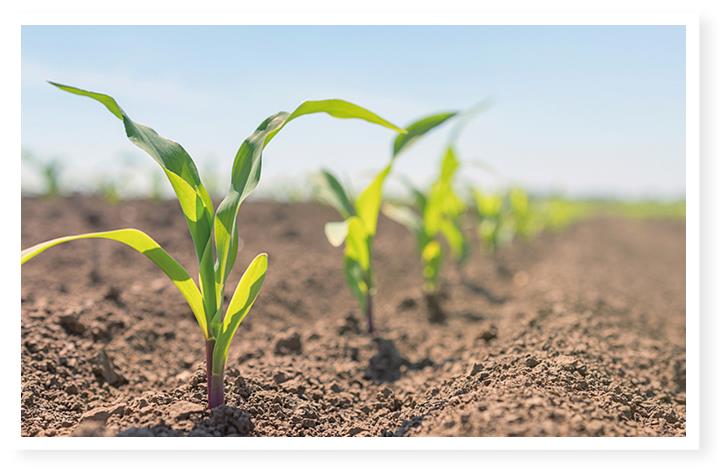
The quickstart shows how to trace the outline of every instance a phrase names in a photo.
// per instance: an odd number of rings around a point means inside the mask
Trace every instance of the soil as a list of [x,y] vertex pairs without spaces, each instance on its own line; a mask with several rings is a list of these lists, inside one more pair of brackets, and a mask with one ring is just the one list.
[[[527,242],[516,242],[494,256],[477,250],[462,272],[448,265],[439,301],[446,321],[431,323],[423,294],[415,242],[405,229],[383,217],[375,244],[375,322],[379,333],[372,339],[341,274],[341,250],[332,248],[324,237],[323,224],[337,217],[334,212],[315,204],[255,202],[243,205],[239,222],[243,245],[227,291],[229,296],[242,270],[259,251],[270,253],[270,266],[263,292],[233,342],[226,375],[226,406],[208,412],[205,406],[204,342],[188,307],[166,277],[146,259],[118,243],[94,240],[70,243],[35,258],[22,267],[22,436],[426,436],[685,436],[685,221],[634,220],[603,216],[583,221],[558,234],[545,233]],[[61,235],[131,226],[145,230],[188,268],[194,269],[193,249],[176,202],[126,201],[112,206],[94,197],[48,199],[22,199],[22,247]]]

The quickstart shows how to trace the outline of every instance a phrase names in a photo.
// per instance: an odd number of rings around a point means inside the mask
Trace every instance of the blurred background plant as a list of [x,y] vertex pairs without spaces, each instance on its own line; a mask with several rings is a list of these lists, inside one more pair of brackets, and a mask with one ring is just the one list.
[[31,190],[29,194],[38,194],[45,197],[55,197],[61,194],[61,172],[63,168],[62,161],[59,157],[54,157],[46,159],[37,156],[26,148],[21,148],[21,162],[31,168],[36,177],[40,179],[40,186],[35,193]]

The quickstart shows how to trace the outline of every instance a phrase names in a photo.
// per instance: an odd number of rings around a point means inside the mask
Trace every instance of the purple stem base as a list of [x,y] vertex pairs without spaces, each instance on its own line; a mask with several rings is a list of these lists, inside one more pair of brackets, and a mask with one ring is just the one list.
[[206,341],[206,361],[207,393],[208,409],[212,409],[224,404],[224,373],[217,375],[213,374],[212,364],[215,342],[214,338]]

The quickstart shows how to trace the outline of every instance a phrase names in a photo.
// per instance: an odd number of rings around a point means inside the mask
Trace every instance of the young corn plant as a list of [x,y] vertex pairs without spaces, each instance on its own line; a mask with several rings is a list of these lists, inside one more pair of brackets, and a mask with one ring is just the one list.
[[506,221],[506,210],[504,198],[500,193],[485,193],[475,188],[471,188],[471,194],[475,209],[478,216],[478,236],[482,246],[488,252],[495,253],[504,243],[508,242],[510,238],[510,233]]
[[181,265],[147,234],[137,229],[121,229],[62,237],[41,243],[22,251],[21,264],[56,245],[82,239],[106,239],[122,243],[144,255],[161,269],[179,290],[192,311],[206,343],[207,393],[209,409],[224,404],[224,383],[223,376],[229,348],[234,335],[248,313],[261,290],[268,266],[268,255],[263,253],[255,257],[241,277],[229,302],[225,305],[224,289],[238,252],[238,236],[237,217],[240,206],[256,187],[261,177],[262,155],[265,146],[289,123],[296,118],[315,113],[325,113],[333,117],[360,119],[401,133],[401,129],[370,111],[352,103],[337,99],[304,102],[291,113],[279,112],[265,119],[241,145],[234,159],[229,191],[216,210],[200,179],[197,168],[188,153],[178,144],[157,134],[153,129],[133,121],[111,96],[55,83],[50,83],[64,91],[96,100],[123,123],[126,134],[130,141],[145,151],[161,166],[177,197],[193,242],[198,264],[198,285]]
[[508,212],[512,225],[515,236],[522,239],[528,239],[532,237],[540,231],[540,226],[538,218],[528,194],[524,189],[517,187],[512,187],[508,193]]
[[423,288],[430,321],[443,322],[446,316],[439,303],[440,284],[439,279],[442,262],[442,247],[439,240],[440,235],[444,238],[456,263],[461,264],[467,257],[469,251],[467,240],[460,224],[459,220],[466,208],[464,203],[455,192],[453,185],[454,179],[459,163],[453,146],[449,145],[446,150],[441,163],[439,175],[428,191],[424,192],[410,185],[410,191],[413,195],[414,207],[396,205],[389,203],[385,204],[383,211],[386,216],[408,228],[415,236],[421,261],[424,284]]
[[394,140],[392,154],[387,165],[376,175],[372,181],[355,199],[331,172],[324,170],[316,177],[318,198],[338,211],[344,221],[326,223],[324,231],[327,238],[333,246],[338,247],[344,244],[344,254],[343,265],[346,281],[359,302],[360,308],[367,321],[367,328],[370,335],[375,332],[373,305],[373,296],[375,292],[372,264],[372,246],[376,234],[384,184],[392,169],[396,158],[418,139],[455,116],[457,112],[446,112],[432,115],[422,118],[408,125]]
[[462,113],[451,134],[440,164],[439,174],[427,192],[419,190],[410,183],[406,183],[412,195],[414,207],[400,206],[388,203],[383,212],[391,219],[405,226],[415,235],[421,260],[424,280],[424,291],[431,320],[440,321],[445,318],[439,304],[439,278],[442,261],[442,249],[439,239],[440,235],[446,241],[450,251],[450,256],[455,260],[462,280],[464,277],[463,268],[470,255],[470,249],[463,224],[463,219],[468,205],[459,197],[454,184],[456,174],[461,165],[455,145],[465,125],[476,115],[490,106],[490,101],[485,101]]

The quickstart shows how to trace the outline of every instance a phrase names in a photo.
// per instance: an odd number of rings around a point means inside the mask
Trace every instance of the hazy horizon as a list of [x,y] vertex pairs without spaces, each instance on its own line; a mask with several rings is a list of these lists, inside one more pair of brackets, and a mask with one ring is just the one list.
[[[133,119],[184,145],[204,175],[214,174],[226,182],[236,149],[264,118],[279,110],[293,110],[302,100],[338,97],[358,103],[402,126],[421,116],[438,111],[467,108],[489,97],[494,105],[468,124],[457,147],[463,161],[481,161],[499,172],[497,179],[475,167],[462,168],[460,181],[490,186],[515,183],[537,192],[560,192],[576,196],[673,198],[685,195],[685,32],[682,26],[521,26],[233,27],[131,27],[27,26],[22,28],[22,146],[41,158],[60,157],[65,181],[81,189],[105,178],[124,178],[132,189],[144,186],[161,173],[151,159],[126,140],[121,123],[97,103],[60,92],[44,81],[52,80],[113,95]],[[290,125],[266,150],[260,192],[269,193],[284,184],[300,184],[305,176],[325,166],[358,186],[388,159],[393,133],[368,124],[309,116]],[[421,141],[398,160],[395,172],[423,185],[434,175],[449,131],[443,129]],[[36,180],[32,171],[23,165],[23,185],[32,189]],[[390,191],[397,192],[397,180],[390,180]]]

